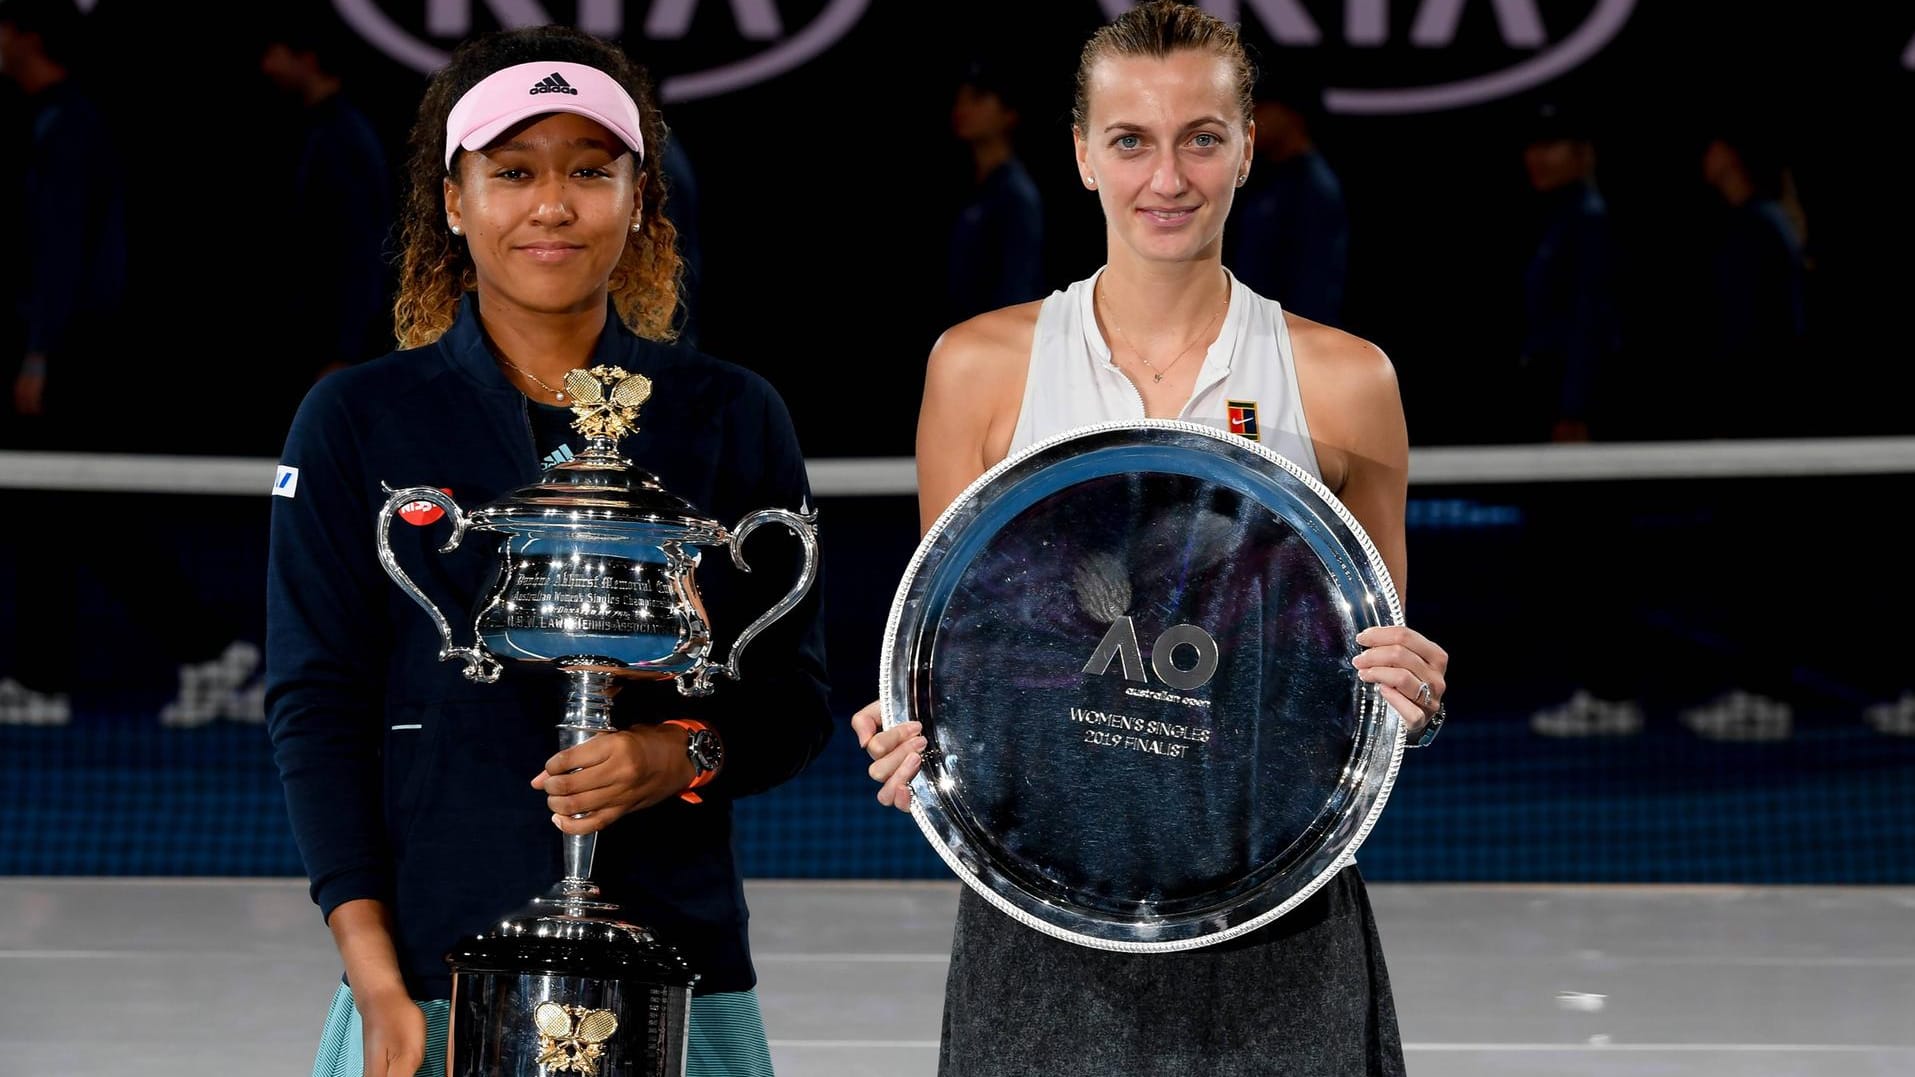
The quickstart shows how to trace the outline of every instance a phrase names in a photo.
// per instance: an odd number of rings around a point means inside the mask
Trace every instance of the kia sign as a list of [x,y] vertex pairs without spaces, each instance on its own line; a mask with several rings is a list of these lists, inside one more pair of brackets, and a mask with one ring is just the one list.
[[[719,95],[762,82],[805,64],[841,39],[864,14],[870,0],[830,0],[809,21],[794,26],[776,0],[657,0],[643,7],[642,19],[631,16],[624,0],[578,0],[565,6],[579,30],[617,40],[636,30],[648,42],[681,42],[688,37],[702,6],[716,9],[731,22],[740,55],[696,71],[666,76],[658,85],[661,100],[681,102]],[[332,0],[343,21],[372,46],[397,61],[423,73],[433,72],[446,63],[450,46],[478,29],[480,21],[510,28],[560,22],[541,0],[413,0],[409,3],[374,0]]]
[[[1597,0],[1574,27],[1555,28],[1543,20],[1539,0],[1394,0],[1341,0],[1341,25],[1324,23],[1300,0],[1202,0],[1199,6],[1226,21],[1258,24],[1279,46],[1297,48],[1347,47],[1353,54],[1361,50],[1455,51],[1467,7],[1488,7],[1503,50],[1527,54],[1515,62],[1493,70],[1464,73],[1422,85],[1386,86],[1334,85],[1324,91],[1324,105],[1329,111],[1350,114],[1402,114],[1458,108],[1508,98],[1573,70],[1601,51],[1617,35],[1632,13],[1636,0]],[[1100,0],[1106,15],[1113,18],[1131,5],[1125,0]],[[1392,34],[1392,13],[1398,9],[1410,15],[1403,35]],[[1340,6],[1315,4],[1319,12]],[[1564,5],[1551,4],[1552,13],[1560,14]]]

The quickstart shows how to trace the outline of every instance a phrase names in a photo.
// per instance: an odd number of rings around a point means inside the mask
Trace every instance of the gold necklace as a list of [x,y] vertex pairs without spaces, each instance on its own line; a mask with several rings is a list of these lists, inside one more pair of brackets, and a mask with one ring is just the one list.
[[499,360],[524,376],[546,391],[553,394],[558,402],[563,402],[567,399],[565,392],[554,388],[524,368],[502,355],[498,355]]
[[1152,372],[1154,382],[1161,383],[1168,371],[1186,356],[1198,341],[1203,339],[1222,316],[1228,305],[1228,292],[1226,292],[1225,302],[1211,320],[1173,359],[1160,370],[1135,345],[1110,313],[1108,303],[1104,305],[1106,318],[1119,335],[1142,363]]

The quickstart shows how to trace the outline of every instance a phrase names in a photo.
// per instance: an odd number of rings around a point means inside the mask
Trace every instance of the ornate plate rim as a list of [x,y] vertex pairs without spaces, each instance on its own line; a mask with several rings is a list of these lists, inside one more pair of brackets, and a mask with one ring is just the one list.
[[[897,587],[886,622],[880,661],[881,729],[890,729],[909,718],[900,714],[894,670],[900,624],[923,563],[954,520],[980,492],[1022,462],[1066,443],[1115,432],[1157,430],[1200,435],[1235,448],[1249,450],[1305,485],[1346,526],[1359,545],[1388,615],[1386,624],[1404,623],[1395,584],[1371,538],[1347,508],[1321,481],[1284,456],[1258,442],[1189,420],[1149,419],[1104,422],[1077,427],[1042,440],[990,467],[955,497],[923,535]],[[1406,729],[1373,685],[1367,693],[1373,707],[1379,708],[1392,741],[1388,764],[1356,831],[1334,857],[1303,886],[1276,906],[1208,935],[1153,941],[1113,939],[1077,932],[1038,917],[983,882],[961,859],[935,826],[925,803],[937,795],[922,770],[911,782],[913,820],[940,857],[965,885],[1019,923],[1053,937],[1092,948],[1125,952],[1173,952],[1214,945],[1265,926],[1309,898],[1354,859],[1389,799],[1406,748]]]

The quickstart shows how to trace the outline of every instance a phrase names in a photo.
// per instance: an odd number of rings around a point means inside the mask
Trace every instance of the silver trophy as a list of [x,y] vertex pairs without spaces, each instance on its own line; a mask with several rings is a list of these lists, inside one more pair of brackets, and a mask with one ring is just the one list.
[[[738,679],[742,652],[756,635],[801,602],[817,574],[816,513],[766,509],[750,513],[728,531],[619,454],[618,441],[636,429],[637,409],[651,396],[650,380],[611,366],[570,372],[564,382],[588,448],[573,459],[546,469],[538,481],[467,513],[440,489],[420,485],[392,491],[378,515],[377,546],[385,572],[432,617],[442,641],[440,659],[461,659],[467,679],[496,682],[506,660],[554,665],[566,675],[565,709],[558,727],[564,749],[611,730],[611,700],[626,680],[671,678],[686,696],[709,695],[718,676]],[[448,954],[453,976],[452,1025],[448,1052],[453,1076],[637,1077],[684,1072],[691,986],[697,977],[674,949],[648,928],[626,920],[590,879],[597,834],[564,836],[564,875],[542,896]],[[442,508],[453,530],[439,552],[456,550],[470,530],[502,534],[495,580],[476,608],[473,645],[458,646],[446,618],[399,566],[388,537],[394,514],[420,502]],[[782,599],[740,632],[722,662],[712,660],[712,632],[693,577],[704,547],[728,547],[735,566],[750,571],[741,551],[745,538],[766,523],[789,527],[804,547],[800,578]]]

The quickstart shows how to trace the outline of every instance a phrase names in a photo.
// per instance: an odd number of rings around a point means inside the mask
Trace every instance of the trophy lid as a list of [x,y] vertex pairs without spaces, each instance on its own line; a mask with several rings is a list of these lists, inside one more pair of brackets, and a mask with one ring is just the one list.
[[610,365],[569,371],[564,382],[577,416],[572,427],[588,437],[587,450],[569,460],[546,469],[540,478],[470,513],[472,527],[511,531],[537,526],[564,526],[595,523],[646,524],[684,530],[688,541],[712,542],[724,539],[724,528],[681,497],[666,490],[655,476],[619,454],[618,441],[636,430],[637,409],[651,396],[651,380]]
[[585,453],[547,469],[536,482],[521,487],[471,513],[472,526],[514,531],[536,523],[647,523],[685,530],[704,540],[724,535],[724,528],[681,497],[666,490],[655,476],[619,455],[610,446],[601,454],[596,443]]
[[539,901],[479,934],[463,939],[446,957],[454,973],[554,974],[644,982],[677,987],[691,986],[698,978],[677,950],[647,927],[621,919],[615,906],[569,907]]

